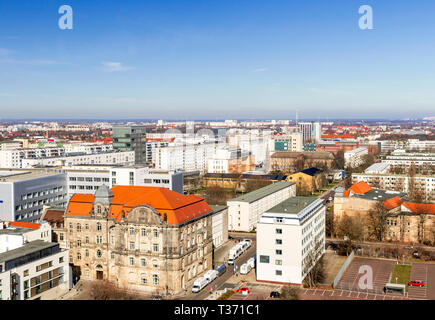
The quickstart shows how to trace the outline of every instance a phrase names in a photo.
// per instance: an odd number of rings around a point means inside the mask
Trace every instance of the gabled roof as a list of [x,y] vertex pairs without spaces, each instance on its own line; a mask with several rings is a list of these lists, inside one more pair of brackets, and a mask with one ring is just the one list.
[[358,194],[364,194],[368,192],[373,189],[364,181],[361,181],[351,186],[351,191]]
[[414,213],[427,214],[435,214],[435,204],[416,203],[404,202],[403,201],[402,205]]
[[384,207],[388,210],[390,210],[400,206],[402,203],[401,199],[400,198],[396,196],[396,197],[389,199],[383,202]]
[[[202,197],[194,195],[183,195],[165,188],[157,187],[129,186],[118,186],[113,187],[111,190],[114,196],[110,206],[109,217],[113,218],[117,221],[121,221],[123,213],[128,217],[128,212],[136,206],[146,205],[152,208],[161,215],[162,220],[165,214],[169,225],[177,225],[205,214],[211,212],[212,210]],[[93,209],[94,195],[83,195],[75,194],[70,201],[66,213],[68,215],[88,216]]]

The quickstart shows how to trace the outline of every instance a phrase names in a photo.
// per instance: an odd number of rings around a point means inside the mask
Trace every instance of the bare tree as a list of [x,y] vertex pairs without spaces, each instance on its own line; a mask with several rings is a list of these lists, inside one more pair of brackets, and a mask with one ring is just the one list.
[[316,286],[324,281],[326,277],[324,267],[324,262],[322,254],[322,250],[321,246],[323,245],[321,242],[315,241],[313,247],[310,252],[304,260],[304,264],[305,268],[309,268],[310,270],[307,275],[304,279],[304,284],[311,288]]
[[92,299],[97,300],[132,300],[139,299],[139,297],[125,290],[118,287],[112,282],[105,280],[97,280],[92,282],[90,286],[89,293]]
[[373,238],[378,241],[383,241],[384,239],[387,228],[388,211],[382,203],[383,202],[376,202],[374,206],[369,210],[366,217],[369,234]]
[[285,300],[298,300],[301,298],[299,297],[300,291],[299,293],[300,289],[297,287],[295,287],[290,285],[286,285],[281,288],[280,297],[280,299]]

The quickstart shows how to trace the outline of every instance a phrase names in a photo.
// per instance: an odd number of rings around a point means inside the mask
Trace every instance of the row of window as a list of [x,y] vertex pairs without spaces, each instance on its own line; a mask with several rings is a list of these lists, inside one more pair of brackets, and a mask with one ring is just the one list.
[[61,186],[62,187],[57,187],[38,192],[29,193],[27,194],[21,195],[21,200],[25,200],[30,199],[37,197],[39,197],[50,194],[63,191],[63,187]]

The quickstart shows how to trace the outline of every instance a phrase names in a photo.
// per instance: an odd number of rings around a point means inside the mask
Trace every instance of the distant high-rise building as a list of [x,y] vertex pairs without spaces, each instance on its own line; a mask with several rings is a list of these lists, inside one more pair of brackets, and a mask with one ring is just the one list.
[[119,151],[135,151],[135,164],[145,164],[146,162],[147,143],[146,140],[146,126],[114,126],[112,131],[113,139],[113,149]]
[[318,122],[299,122],[299,128],[301,133],[302,131],[303,138],[303,142],[319,142],[321,139],[321,124]]

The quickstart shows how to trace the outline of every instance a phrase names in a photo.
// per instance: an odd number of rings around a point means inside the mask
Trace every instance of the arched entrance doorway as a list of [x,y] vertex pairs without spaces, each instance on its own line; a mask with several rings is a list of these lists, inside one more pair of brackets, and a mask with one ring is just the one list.
[[103,280],[104,276],[103,272],[102,268],[103,269],[101,265],[97,265],[96,268],[96,279],[99,280]]

